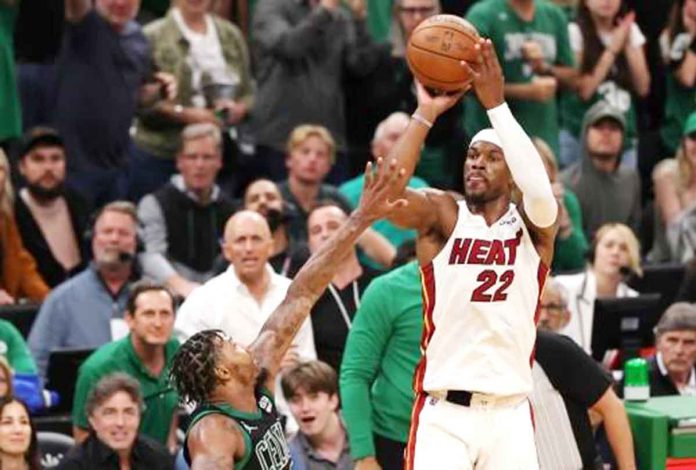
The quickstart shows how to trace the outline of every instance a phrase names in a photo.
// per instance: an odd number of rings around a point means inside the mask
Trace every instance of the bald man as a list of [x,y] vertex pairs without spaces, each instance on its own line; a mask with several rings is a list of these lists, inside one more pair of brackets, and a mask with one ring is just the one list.
[[[220,329],[242,346],[248,346],[258,335],[265,321],[284,298],[291,280],[273,271],[268,261],[273,251],[273,241],[269,227],[264,217],[255,211],[243,210],[230,217],[226,224],[224,232],[223,254],[230,264],[228,269],[193,291],[179,309],[175,325],[175,333],[182,342],[203,329]],[[311,323],[307,320],[295,338],[288,361],[298,359],[306,360],[315,359],[316,355],[311,327]]]

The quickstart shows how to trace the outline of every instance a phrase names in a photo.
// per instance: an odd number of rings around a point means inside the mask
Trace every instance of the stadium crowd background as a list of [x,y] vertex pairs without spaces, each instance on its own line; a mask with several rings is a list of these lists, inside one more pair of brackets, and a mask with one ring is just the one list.
[[[359,199],[365,162],[386,156],[407,125],[416,102],[414,82],[404,59],[406,38],[421,20],[441,12],[464,16],[495,44],[506,79],[506,100],[542,155],[562,211],[553,267],[554,298],[542,305],[542,327],[567,335],[591,355],[595,299],[638,296],[641,273],[667,267],[675,274],[661,300],[661,312],[676,303],[658,327],[656,349],[648,350],[654,394],[696,395],[696,313],[696,203],[696,0],[579,0],[347,0],[141,0],[0,0],[0,305],[8,321],[0,320],[0,352],[6,359],[0,382],[8,384],[0,429],[26,409],[10,399],[12,389],[37,418],[32,427],[71,434],[83,445],[72,450],[64,465],[124,458],[155,468],[171,468],[168,451],[176,453],[187,418],[167,377],[178,344],[201,329],[218,328],[242,344],[251,342],[270,313],[282,301],[290,279],[311,252],[331,236]],[[297,436],[290,446],[299,468],[396,467],[408,431],[410,377],[419,355],[420,285],[414,260],[414,233],[380,220],[360,240],[316,306],[284,362],[285,376],[275,395],[287,415],[286,431]],[[474,97],[466,97],[437,121],[427,140],[411,187],[460,192],[468,137],[489,124]],[[98,350],[70,377],[67,421],[44,400],[43,388],[50,388],[52,352]],[[131,417],[125,451],[109,438],[108,409]],[[598,458],[613,459],[601,431],[597,437]],[[590,409],[606,389],[598,384],[599,394],[581,405]],[[0,431],[0,459],[15,455],[3,447]],[[605,356],[602,367],[616,366],[615,357]]]

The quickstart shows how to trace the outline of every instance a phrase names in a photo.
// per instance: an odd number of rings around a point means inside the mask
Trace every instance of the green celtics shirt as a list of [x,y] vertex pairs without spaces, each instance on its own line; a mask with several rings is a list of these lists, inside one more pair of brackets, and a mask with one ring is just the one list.
[[[531,67],[522,59],[522,45],[530,39],[541,45],[546,62],[558,66],[574,66],[574,59],[569,43],[566,18],[560,8],[545,0],[535,0],[535,10],[533,19],[529,21],[522,20],[509,5],[507,0],[483,0],[473,5],[466,18],[477,28],[481,36],[490,38],[493,42],[500,62],[506,82],[510,84],[531,82],[534,76]],[[551,99],[545,102],[507,99],[512,112],[527,134],[540,137],[548,143],[557,155],[559,151],[559,123],[556,99]],[[465,127],[468,135],[472,136],[480,130],[490,126],[486,113],[472,93],[465,101]]]
[[[242,470],[288,470],[292,467],[289,449],[275,405],[273,398],[267,390],[263,390],[257,393],[257,409],[255,413],[242,412],[225,403],[206,403],[201,405],[192,413],[189,430],[199,421],[206,416],[213,414],[223,414],[236,422],[243,436],[245,449],[243,457],[234,464],[235,469]],[[188,449],[188,432],[183,448],[186,462],[191,466],[191,460]]]
[[72,412],[73,425],[86,429],[88,428],[88,421],[85,409],[86,400],[93,386],[104,376],[117,372],[125,373],[138,381],[143,395],[144,405],[139,432],[166,445],[172,421],[178,407],[179,397],[169,380],[169,372],[173,358],[179,346],[177,339],[170,339],[165,346],[165,366],[158,376],[154,376],[143,364],[134,350],[130,335],[122,339],[108,343],[95,351],[81,366],[78,373]]
[[[615,61],[606,78],[598,87],[594,95],[588,101],[583,101],[576,92],[566,90],[561,93],[560,105],[561,127],[569,132],[577,139],[581,139],[582,124],[586,111],[596,102],[602,100],[609,103],[623,113],[626,121],[626,142],[628,143],[636,137],[637,118],[633,95],[630,90],[620,84],[617,79],[619,62]],[[568,26],[571,48],[576,54],[583,51],[585,42],[580,28],[576,23],[572,23]],[[632,47],[640,48],[644,46],[646,40],[638,25],[634,24],[631,29],[628,39]],[[599,39],[606,47],[611,42],[611,35],[600,35]]]

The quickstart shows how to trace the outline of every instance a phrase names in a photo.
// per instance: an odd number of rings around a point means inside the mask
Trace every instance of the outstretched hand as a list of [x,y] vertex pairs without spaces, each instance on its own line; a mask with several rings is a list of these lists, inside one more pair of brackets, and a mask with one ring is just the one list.
[[[472,85],[469,83],[461,90],[455,93],[449,94],[432,95],[418,80],[415,80],[417,92],[418,112],[424,117],[432,122],[439,116],[456,104],[467,91],[469,91]],[[462,66],[469,67],[464,61]]]
[[480,38],[479,42],[476,46],[477,56],[477,61],[474,67],[476,71],[474,75],[473,86],[479,101],[485,109],[491,109],[496,107],[504,102],[504,79],[501,67],[496,54],[492,41],[489,39]]
[[365,177],[363,189],[359,204],[356,210],[366,221],[372,222],[385,217],[394,210],[400,208],[407,206],[408,202],[402,198],[390,202],[389,198],[393,193],[396,187],[398,187],[406,176],[404,168],[397,168],[397,163],[394,158],[387,164],[383,158],[378,158],[374,166],[372,162],[367,163],[365,171]]

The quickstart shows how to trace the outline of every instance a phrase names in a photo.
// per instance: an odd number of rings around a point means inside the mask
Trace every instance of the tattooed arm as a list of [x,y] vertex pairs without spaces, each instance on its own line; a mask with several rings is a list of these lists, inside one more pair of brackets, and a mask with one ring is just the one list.
[[271,390],[281,359],[289,347],[293,338],[308,315],[311,309],[334,275],[337,267],[335,260],[340,259],[351,249],[361,233],[376,220],[382,218],[395,208],[405,206],[406,200],[400,200],[393,202],[388,201],[388,195],[394,185],[399,185],[405,177],[405,172],[401,169],[397,170],[394,159],[388,166],[380,158],[377,162],[377,171],[373,174],[372,165],[368,163],[365,174],[365,184],[359,205],[333,238],[324,243],[309,259],[295,277],[282,304],[269,317],[251,348],[258,365],[267,370],[269,374],[265,382]]

